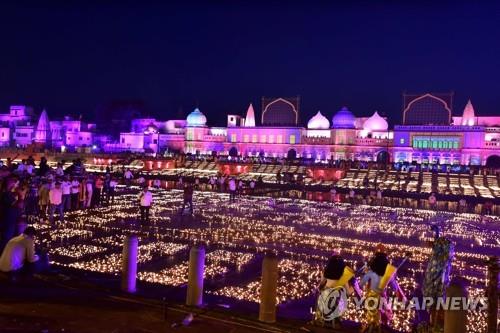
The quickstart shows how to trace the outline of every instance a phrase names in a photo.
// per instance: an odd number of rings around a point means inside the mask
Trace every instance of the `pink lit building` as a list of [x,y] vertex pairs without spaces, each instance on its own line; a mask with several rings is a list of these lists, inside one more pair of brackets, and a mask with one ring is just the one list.
[[91,147],[96,143],[94,138],[96,125],[87,123],[67,117],[59,121],[51,121],[46,110],[43,110],[39,116],[36,116],[32,108],[25,106],[11,106],[8,114],[0,114],[0,146],[6,147],[10,146],[25,147],[32,144],[42,145],[48,148],[65,149],[74,149],[84,147]]
[[176,120],[158,120],[154,118],[138,118],[131,121],[129,132],[121,132],[118,139],[105,134],[96,134],[96,125],[67,117],[62,120],[50,121],[45,109],[37,118],[32,108],[25,106],[12,106],[8,114],[0,114],[0,146],[25,146],[35,143],[62,150],[92,147],[108,152],[130,151],[152,153],[176,152],[205,155],[249,156],[303,158],[319,161],[334,160],[351,160],[480,165],[500,163],[500,116],[477,116],[470,100],[458,115],[452,114],[453,93],[416,95],[403,94],[402,124],[389,128],[388,121],[376,111],[369,117],[356,117],[346,106],[335,112],[317,112],[303,127],[300,123],[300,98],[263,98],[260,113],[250,104],[244,114],[228,114],[226,127],[207,127],[207,116],[197,108],[184,119]]
[[346,106],[329,116],[319,111],[307,122],[306,128],[300,125],[300,102],[298,98],[263,98],[260,118],[250,104],[245,115],[228,114],[226,127],[207,127],[207,117],[197,108],[183,120],[158,121],[150,118],[133,120],[130,133],[121,133],[119,144],[109,145],[110,150],[122,150],[158,152],[169,151],[206,155],[294,157],[318,160],[343,159],[372,161],[388,159],[393,162],[405,162],[484,165],[495,156],[500,156],[500,117],[486,117],[476,116],[472,103],[468,102],[460,116],[452,116],[452,94],[425,94],[421,95],[404,95],[405,103],[403,111],[403,124],[390,129],[387,120],[376,111],[369,117],[356,117]]

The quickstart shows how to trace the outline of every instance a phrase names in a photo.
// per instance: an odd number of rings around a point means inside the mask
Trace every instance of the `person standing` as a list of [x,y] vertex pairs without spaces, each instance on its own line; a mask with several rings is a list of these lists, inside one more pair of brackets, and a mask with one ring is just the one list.
[[110,194],[109,185],[111,178],[110,174],[107,172],[104,178],[104,184],[102,193],[102,197],[101,201],[107,205],[105,206],[109,205],[109,196]]
[[465,198],[461,198],[459,201],[458,210],[459,212],[464,213],[467,211],[467,200],[466,202]]
[[215,186],[216,180],[214,176],[210,176],[209,183],[212,191],[214,191],[215,190]]
[[38,206],[39,197],[38,188],[39,190],[38,184],[34,182],[30,182],[29,186],[25,201],[26,203],[25,208],[25,212],[26,218],[30,223],[34,223],[39,214],[39,204]]
[[147,186],[145,186],[139,195],[140,210],[140,214],[141,224],[148,223],[149,221],[149,211],[153,200],[152,195]]
[[86,208],[90,208],[92,207],[93,191],[94,185],[92,177],[88,178],[85,185],[86,187],[86,199],[85,206]]
[[102,193],[104,185],[104,181],[102,177],[100,176],[98,176],[95,181],[95,188],[94,186],[95,192],[94,194],[95,198],[95,206],[99,206],[98,207],[101,205],[101,201]]
[[235,202],[236,200],[236,192],[237,188],[236,181],[233,176],[229,182],[230,201],[231,202]]
[[74,176],[71,182],[71,202],[72,210],[76,210],[79,209],[80,198],[80,183],[76,178]]
[[131,169],[127,169],[124,174],[125,182],[126,186],[130,186],[133,179],[133,175],[131,171],[129,170]]
[[193,198],[194,188],[190,184],[186,184],[185,188],[184,186],[183,197],[183,204],[181,212],[183,214],[187,204],[188,205],[189,205],[191,215],[192,213],[193,215]]
[[379,188],[377,191],[377,195],[376,193],[377,197],[378,205],[382,206],[383,202],[383,198],[381,189]]
[[34,171],[34,165],[29,163],[29,164],[26,165],[26,171],[29,176],[32,176]]
[[351,188],[349,192],[349,200],[351,204],[354,204],[355,202],[355,193],[354,189]]
[[62,206],[64,210],[65,211],[69,211],[71,208],[71,191],[72,185],[70,180],[68,176],[64,179],[64,180],[61,185],[62,191]]
[[336,200],[336,195],[337,193],[335,187],[332,186],[331,190],[330,191],[330,198],[331,202],[335,202]]
[[437,201],[436,197],[434,193],[431,193],[431,194],[428,199],[428,204],[429,202],[430,209],[435,210],[436,208]]
[[26,170],[26,161],[23,159],[19,165],[17,166],[16,173],[18,173],[22,177]]
[[87,177],[84,177],[80,183],[79,181],[79,194],[78,198],[80,210],[86,208],[87,194],[88,196],[87,189]]
[[56,174],[59,178],[60,177],[64,176],[64,171],[61,163],[58,163],[57,166],[56,170]]
[[225,192],[225,187],[226,177],[223,175],[221,175],[220,179],[219,177],[220,192]]
[[145,175],[139,174],[139,176],[136,181],[138,185],[142,187],[145,186],[146,182],[146,180],[144,176]]
[[10,178],[5,181],[5,187],[1,194],[0,201],[0,251],[2,251],[10,239],[14,237],[17,221],[19,217],[19,211],[17,207],[18,203],[17,189],[17,180],[14,178]]
[[38,200],[40,216],[39,217],[43,220],[47,219],[48,208],[50,204],[50,200],[49,196],[50,186],[47,180],[43,180],[42,183],[39,188],[39,200]]
[[47,161],[45,157],[42,157],[40,161],[38,170],[37,174],[42,177],[46,176],[46,175],[50,170],[49,166],[47,165]]
[[489,200],[485,202],[483,206],[483,210],[485,215],[492,215],[493,213],[493,202],[490,200]]
[[365,273],[359,284],[361,288],[366,289],[365,299],[370,299],[384,306],[379,306],[365,309],[365,322],[362,328],[362,332],[370,332],[379,330],[382,323],[387,324],[392,320],[392,309],[387,305],[386,298],[386,288],[390,285],[397,294],[399,299],[406,303],[406,298],[397,281],[397,268],[391,264],[386,253],[385,248],[382,244],[378,244],[373,257],[368,263]]
[[59,219],[61,223],[64,221],[64,216],[63,199],[63,192],[62,187],[60,182],[56,181],[55,186],[49,191],[50,209],[50,213],[49,220],[51,224],[53,223],[54,219],[54,213],[57,211],[59,214]]
[[243,181],[240,179],[238,182],[238,195],[241,196],[243,195],[243,191],[244,187]]
[[250,182],[249,186],[250,188],[250,192],[253,196],[255,190],[255,186],[256,184],[254,179],[253,178]]
[[114,203],[115,193],[115,189],[118,183],[117,183],[116,179],[112,178],[111,178],[108,185],[107,206],[111,202],[112,206]]

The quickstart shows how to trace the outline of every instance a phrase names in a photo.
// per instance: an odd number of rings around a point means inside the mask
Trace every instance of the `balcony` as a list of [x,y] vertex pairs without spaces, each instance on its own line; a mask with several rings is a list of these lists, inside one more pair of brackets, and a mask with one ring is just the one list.
[[332,139],[330,138],[312,137],[307,137],[303,136],[302,139],[302,143],[305,144],[324,145],[329,145],[333,144]]
[[355,145],[358,146],[379,146],[383,147],[388,146],[392,146],[393,144],[393,140],[391,139],[368,138],[356,138],[355,141]]
[[485,141],[485,147],[490,148],[500,148],[500,141]]

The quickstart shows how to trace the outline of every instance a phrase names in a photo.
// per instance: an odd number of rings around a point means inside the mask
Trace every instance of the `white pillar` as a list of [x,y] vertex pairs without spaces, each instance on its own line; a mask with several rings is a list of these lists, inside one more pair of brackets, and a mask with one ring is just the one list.
[[278,259],[273,255],[265,255],[262,266],[262,275],[260,296],[259,319],[260,321],[268,323],[274,323],[276,320],[276,305],[278,277]]
[[122,274],[121,289],[126,292],[133,293],[136,291],[137,260],[138,250],[138,239],[137,235],[130,235],[125,238],[124,243],[122,257]]
[[186,301],[186,305],[191,306],[198,306],[202,305],[203,299],[203,280],[205,264],[205,248],[201,245],[196,245],[191,248],[190,253],[189,263],[188,284],[187,294]]

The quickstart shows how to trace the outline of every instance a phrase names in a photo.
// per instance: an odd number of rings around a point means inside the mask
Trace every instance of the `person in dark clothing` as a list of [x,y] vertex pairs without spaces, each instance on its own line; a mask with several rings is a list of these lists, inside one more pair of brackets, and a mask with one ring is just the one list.
[[346,265],[343,259],[340,255],[336,254],[335,254],[331,257],[330,257],[324,270],[323,275],[326,279],[337,280],[341,277],[343,272]]
[[191,184],[187,184],[184,186],[183,199],[183,204],[181,212],[184,212],[186,205],[189,205],[190,212],[192,215],[193,211],[193,202],[192,202],[194,190],[193,186]]
[[17,221],[21,214],[21,212],[18,207],[18,199],[16,194],[17,180],[18,179],[12,178],[5,180],[5,187],[0,196],[0,207],[1,205],[0,214],[0,253],[2,252],[9,240],[15,236],[15,232]]
[[38,195],[38,184],[34,182],[32,182],[29,187],[28,193],[27,193],[25,201],[26,202],[25,209],[25,214],[28,221],[28,222],[33,223],[35,219],[39,214]]

